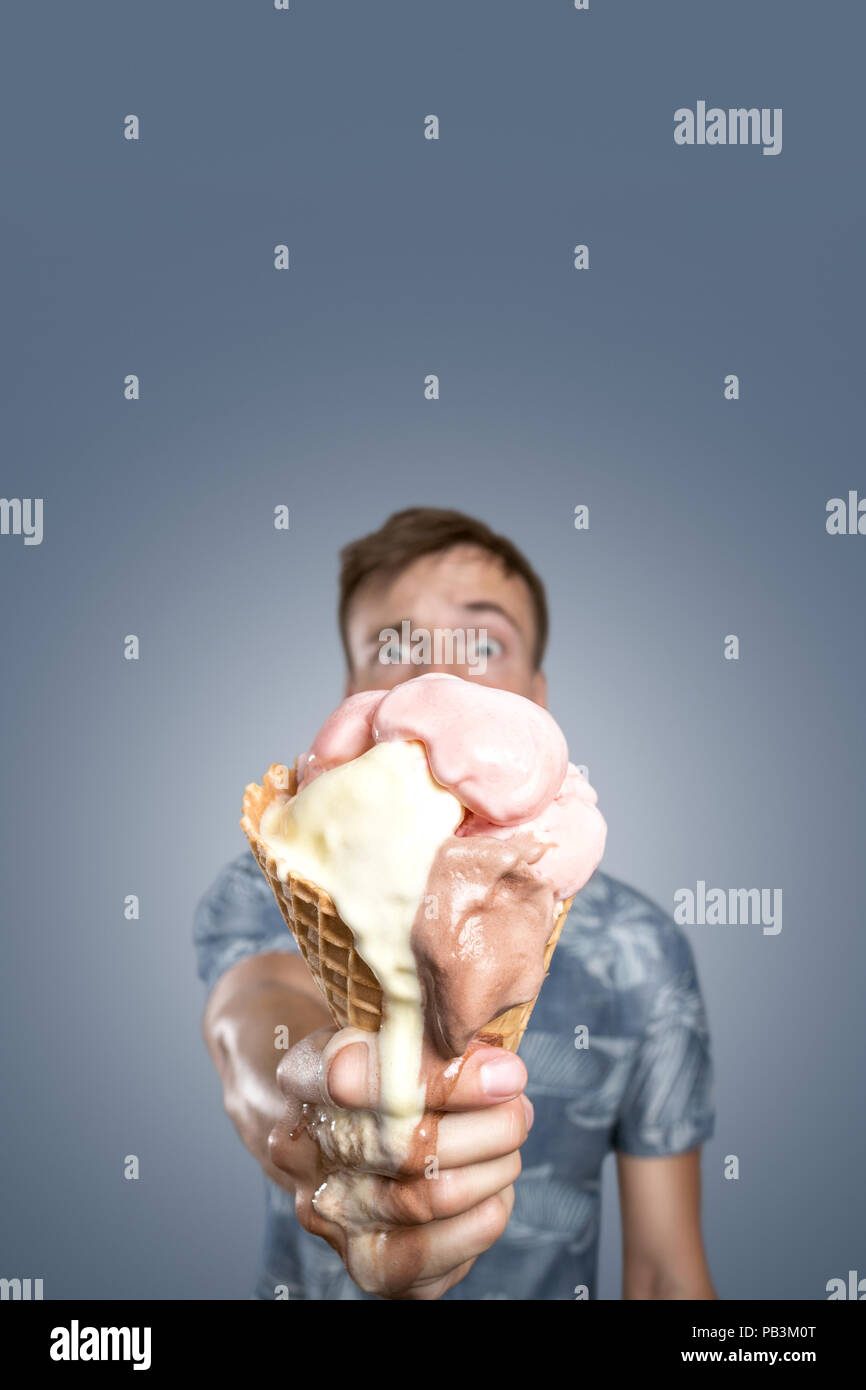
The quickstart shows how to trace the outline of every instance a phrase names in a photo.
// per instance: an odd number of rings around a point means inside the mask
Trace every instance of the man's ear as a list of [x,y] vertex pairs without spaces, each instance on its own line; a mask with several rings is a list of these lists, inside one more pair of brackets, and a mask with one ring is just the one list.
[[533,674],[531,685],[531,697],[534,702],[547,709],[547,683],[545,674],[539,670]]

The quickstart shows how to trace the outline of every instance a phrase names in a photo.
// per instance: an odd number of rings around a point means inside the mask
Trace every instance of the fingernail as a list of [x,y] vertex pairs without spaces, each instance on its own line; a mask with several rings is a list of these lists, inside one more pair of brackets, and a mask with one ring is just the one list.
[[512,1096],[521,1090],[524,1080],[524,1069],[517,1059],[508,1055],[485,1062],[482,1066],[480,1073],[482,1086],[486,1095],[502,1098]]
[[527,1126],[527,1132],[531,1131],[534,1121],[534,1108],[532,1103],[526,1095],[522,1093],[521,1098],[523,1103],[526,1116]]

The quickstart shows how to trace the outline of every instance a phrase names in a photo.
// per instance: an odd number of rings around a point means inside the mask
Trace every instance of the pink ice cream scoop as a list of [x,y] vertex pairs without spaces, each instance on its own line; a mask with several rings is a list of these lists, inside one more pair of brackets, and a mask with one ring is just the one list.
[[568,765],[566,741],[555,720],[539,705],[511,692],[477,685],[449,674],[431,673],[400,684],[389,691],[368,691],[347,698],[325,722],[300,766],[300,786],[305,785],[320,773],[360,755],[379,742],[394,740],[419,740],[424,744],[433,776],[470,810],[501,825],[516,825],[538,815],[555,798],[562,784]]
[[566,741],[554,719],[540,706],[511,692],[472,684],[467,680],[444,674],[430,674],[394,687],[383,699],[372,716],[375,741],[417,739],[424,743],[433,776],[470,810],[501,825],[515,826],[535,817],[554,799],[565,777],[568,761]]
[[321,727],[308,753],[299,762],[299,789],[309,784],[318,774],[358,757],[381,741],[418,740],[424,744],[433,777],[468,809],[457,835],[506,837],[518,831],[529,831],[545,849],[531,869],[536,877],[550,879],[557,901],[571,896],[583,886],[602,858],[607,828],[597,808],[597,793],[568,760],[566,740],[554,719],[545,709],[522,696],[442,673],[428,673],[385,691],[365,691],[346,699]]

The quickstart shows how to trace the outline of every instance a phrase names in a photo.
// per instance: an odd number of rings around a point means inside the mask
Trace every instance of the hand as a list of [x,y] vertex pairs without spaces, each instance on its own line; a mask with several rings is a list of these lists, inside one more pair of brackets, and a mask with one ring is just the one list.
[[292,1179],[298,1219],[307,1230],[324,1238],[338,1253],[359,1288],[385,1298],[436,1299],[468,1273],[477,1257],[498,1239],[507,1224],[514,1202],[513,1184],[521,1170],[520,1148],[533,1122],[532,1104],[521,1094],[528,1078],[523,1061],[504,1049],[472,1042],[461,1064],[435,1059],[424,1076],[427,1108],[410,1157],[399,1165],[382,1148],[376,1116],[379,1105],[377,1034],[322,1027],[288,1051],[277,1069],[277,1080],[287,1103],[286,1114],[269,1134],[269,1160]]

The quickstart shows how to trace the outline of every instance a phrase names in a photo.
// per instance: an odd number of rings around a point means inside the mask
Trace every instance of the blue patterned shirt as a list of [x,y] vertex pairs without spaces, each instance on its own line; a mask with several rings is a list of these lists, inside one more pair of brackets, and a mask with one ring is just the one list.
[[[503,1236],[478,1258],[467,1276],[442,1296],[447,1300],[596,1298],[602,1162],[610,1150],[650,1157],[684,1152],[712,1136],[714,1127],[713,1078],[708,1026],[691,947],[681,928],[651,900],[598,870],[574,901],[520,1050],[529,1075],[526,1091],[536,1111],[533,1127],[521,1150],[523,1167],[515,1186],[515,1204]],[[197,905],[194,934],[199,974],[209,991],[226,968],[249,955],[277,950],[298,952],[269,886],[251,853],[246,851],[224,869]],[[290,1299],[351,1300],[375,1298],[354,1285],[337,1253],[298,1224],[291,1195],[266,1178],[266,1227],[263,1259],[253,1298],[272,1301],[277,1286],[287,1286]]]

